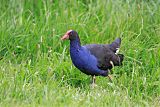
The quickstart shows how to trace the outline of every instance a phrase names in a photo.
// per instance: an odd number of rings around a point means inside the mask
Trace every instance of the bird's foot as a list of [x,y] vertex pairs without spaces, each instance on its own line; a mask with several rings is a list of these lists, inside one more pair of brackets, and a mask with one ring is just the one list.
[[110,82],[113,82],[113,79],[111,75],[106,76],[108,77]]
[[91,84],[91,88],[94,88],[98,86],[97,84],[93,83]]
[[95,74],[93,77],[92,75],[92,80],[91,87],[93,88],[97,86],[95,83],[96,79],[96,78]]

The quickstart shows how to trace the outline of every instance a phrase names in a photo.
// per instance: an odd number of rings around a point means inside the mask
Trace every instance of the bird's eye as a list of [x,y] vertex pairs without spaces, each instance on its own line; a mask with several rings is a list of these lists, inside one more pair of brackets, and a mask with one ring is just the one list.
[[72,33],[74,32],[70,32],[70,35],[74,34]]

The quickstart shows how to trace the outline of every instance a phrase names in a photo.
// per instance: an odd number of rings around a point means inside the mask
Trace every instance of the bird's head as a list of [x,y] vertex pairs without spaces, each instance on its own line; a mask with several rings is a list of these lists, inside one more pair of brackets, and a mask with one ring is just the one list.
[[72,30],[68,30],[62,38],[61,36],[61,40],[65,40],[69,39],[70,40],[74,40],[78,37],[78,33],[76,31]]

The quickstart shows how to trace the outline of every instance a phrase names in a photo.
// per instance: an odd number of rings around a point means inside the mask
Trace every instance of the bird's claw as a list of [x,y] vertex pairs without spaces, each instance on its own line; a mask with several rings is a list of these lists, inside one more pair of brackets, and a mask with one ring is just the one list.
[[97,84],[93,83],[91,84],[91,88],[93,88],[97,87]]
[[113,82],[113,79],[111,75],[106,76],[108,77],[110,82]]

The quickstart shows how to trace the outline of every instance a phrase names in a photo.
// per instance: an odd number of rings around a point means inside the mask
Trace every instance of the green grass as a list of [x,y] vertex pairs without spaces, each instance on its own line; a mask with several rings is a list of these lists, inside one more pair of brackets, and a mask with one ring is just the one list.
[[[3,106],[70,106],[90,106],[98,107],[105,106],[132,106],[155,106],[160,107],[160,0],[87,0],[2,0],[0,4],[0,105]],[[90,86],[90,77],[82,73],[72,65],[69,54],[69,41],[60,42],[60,38],[68,29],[74,29],[79,33],[82,44],[99,43],[110,43],[117,37],[122,37],[122,43],[120,52],[126,56],[122,67],[117,67],[113,69],[114,82],[110,83],[108,79],[101,77],[97,77],[97,87],[93,89]]]

